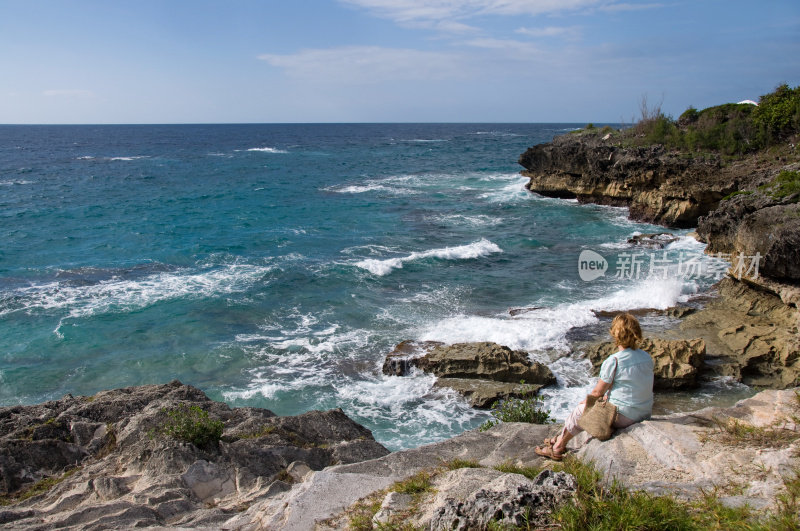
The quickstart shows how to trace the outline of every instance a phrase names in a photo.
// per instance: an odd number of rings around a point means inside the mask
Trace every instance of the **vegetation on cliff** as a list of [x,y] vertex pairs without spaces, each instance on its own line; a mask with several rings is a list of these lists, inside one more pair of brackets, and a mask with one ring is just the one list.
[[749,103],[728,103],[699,110],[691,106],[676,119],[662,112],[660,104],[650,105],[645,95],[640,102],[640,118],[631,128],[616,131],[609,126],[598,128],[591,124],[573,133],[581,135],[597,135],[604,136],[610,133],[625,147],[637,147],[657,145],[694,154],[705,153],[715,153],[727,156],[740,156],[784,143],[800,132],[800,86],[792,88],[783,83],[772,92],[761,96],[757,106]]
[[771,93],[762,95],[758,105],[729,103],[700,110],[690,107],[676,120],[662,113],[659,105],[649,109],[644,99],[641,107],[642,117],[625,138],[632,145],[644,145],[661,144],[669,148],[695,152],[716,152],[726,155],[738,155],[750,153],[781,143],[800,132],[800,86],[792,88],[783,83]]

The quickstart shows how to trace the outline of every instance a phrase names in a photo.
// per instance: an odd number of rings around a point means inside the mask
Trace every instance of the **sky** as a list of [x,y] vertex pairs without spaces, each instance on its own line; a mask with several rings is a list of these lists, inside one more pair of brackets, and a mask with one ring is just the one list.
[[0,0],[0,124],[62,123],[513,122],[630,123],[638,118],[643,100],[675,118],[691,105],[698,108],[759,97],[783,83],[800,86],[800,0],[326,0]]

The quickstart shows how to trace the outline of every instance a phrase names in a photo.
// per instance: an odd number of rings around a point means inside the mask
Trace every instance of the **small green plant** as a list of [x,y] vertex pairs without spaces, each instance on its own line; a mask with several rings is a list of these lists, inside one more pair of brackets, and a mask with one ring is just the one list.
[[455,470],[463,468],[481,468],[481,465],[477,461],[473,460],[466,460],[457,458],[447,462],[443,466],[448,470]]
[[722,200],[728,200],[734,197],[741,195],[751,195],[755,192],[748,190],[738,190],[729,194],[722,198]]
[[522,399],[509,398],[498,402],[491,410],[491,414],[494,418],[489,420],[480,427],[480,431],[485,431],[501,422],[525,422],[537,424],[545,424],[555,422],[550,416],[550,411],[541,408],[543,398],[537,395]]
[[0,507],[9,505],[23,501],[35,496],[45,493],[80,470],[80,467],[75,467],[67,470],[59,476],[53,476],[44,478],[26,487],[15,493],[7,495],[0,496]]
[[766,193],[775,199],[783,199],[792,195],[800,194],[800,172],[784,170],[779,173],[772,181],[759,187],[759,190]]
[[391,490],[402,493],[409,494],[416,494],[430,491],[433,487],[431,482],[432,476],[430,472],[423,470],[404,480],[395,484]]
[[800,433],[796,428],[790,429],[780,425],[768,426],[754,426],[735,418],[722,418],[716,417],[712,419],[716,428],[715,432],[708,436],[717,439],[720,443],[732,446],[754,446],[772,448],[782,447],[800,439]]
[[196,405],[181,404],[175,408],[162,410],[168,416],[165,424],[158,429],[157,433],[179,440],[189,442],[200,448],[205,448],[215,444],[220,440],[225,426],[222,421],[210,418],[209,413]]

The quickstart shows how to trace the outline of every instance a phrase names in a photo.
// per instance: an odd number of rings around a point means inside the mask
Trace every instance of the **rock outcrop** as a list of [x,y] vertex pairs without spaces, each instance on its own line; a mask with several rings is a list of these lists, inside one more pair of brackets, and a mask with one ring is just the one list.
[[[797,283],[800,279],[800,205],[797,201],[797,195],[777,199],[765,192],[757,189],[735,195],[721,202],[718,208],[698,220],[697,233],[708,245],[707,252],[732,255],[731,260],[736,266],[737,256],[747,257],[744,270],[738,275],[752,278],[762,275],[781,282]],[[755,256],[759,256],[756,270],[749,270]]]
[[703,158],[688,158],[668,151],[659,145],[644,147],[625,148],[614,144],[614,139],[604,140],[597,135],[564,135],[556,137],[551,143],[533,146],[520,156],[519,162],[525,169],[522,174],[530,179],[527,189],[542,195],[561,198],[577,198],[580,202],[605,204],[630,207],[630,217],[635,220],[675,227],[694,227],[698,217],[706,214],[717,207],[720,200],[738,188],[743,179],[735,170],[721,166],[719,157]]
[[[91,397],[71,397],[38,405],[0,408],[0,494],[11,497],[43,479],[56,483],[52,489],[7,507],[0,515],[0,522],[18,529],[116,529],[149,526],[167,526],[193,528],[216,527],[251,504],[290,489],[292,484],[303,480],[311,472],[336,463],[350,463],[386,455],[389,451],[374,440],[369,430],[349,419],[341,410],[313,411],[294,417],[278,417],[266,409],[234,408],[211,400],[199,390],[176,381],[168,384],[127,388],[103,392]],[[211,422],[222,422],[222,438],[199,446],[167,435],[162,428],[170,422],[170,414],[183,409],[202,411]]]
[[[792,304],[787,304],[776,294],[759,285],[726,277],[717,286],[718,296],[703,309],[686,317],[680,325],[682,332],[693,337],[702,337],[705,341],[709,352],[714,354],[713,367],[719,374],[732,377],[748,385],[775,388],[785,388],[800,385],[800,310]],[[794,292],[788,289],[784,292],[788,300]]]
[[550,516],[554,509],[571,498],[578,486],[575,478],[567,473],[545,470],[531,480],[520,474],[500,472],[494,469],[476,468],[462,468],[442,475],[433,482],[436,494],[421,502],[425,508],[422,514],[413,520],[413,525],[425,529],[467,531],[477,529],[486,529],[492,521],[501,526],[527,526],[534,528],[548,525]]
[[507,347],[490,342],[464,343],[449,345],[433,342],[422,343],[407,341],[399,344],[387,357],[383,366],[383,373],[403,377],[413,366],[437,376],[436,386],[451,388],[465,396],[474,408],[490,408],[496,401],[510,397],[519,398],[535,394],[541,387],[556,383],[555,377],[548,367],[538,362],[532,362],[526,352],[512,350]]
[[[704,339],[682,340],[670,340],[655,338],[645,338],[639,348],[648,352],[654,361],[654,390],[671,390],[697,387],[699,383],[698,378],[703,367],[706,350]],[[612,342],[604,342],[587,347],[584,354],[592,363],[595,375],[599,374],[600,364],[618,349]]]
[[785,492],[784,480],[791,480],[800,463],[800,426],[796,424],[800,407],[798,389],[782,391],[770,390],[764,391],[729,408],[712,407],[693,412],[654,417],[620,431],[608,441],[588,440],[585,433],[573,440],[579,459],[593,462],[608,479],[617,479],[630,488],[642,490],[655,494],[670,494],[685,499],[691,499],[715,491],[723,503],[734,506],[748,505],[759,510],[774,509],[780,493]]
[[[655,417],[618,432],[606,443],[587,437],[585,432],[569,442],[569,451],[582,460],[591,462],[609,478],[615,478],[627,487],[655,494],[670,494],[685,498],[700,496],[704,492],[716,492],[724,503],[736,506],[747,504],[762,511],[775,508],[779,494],[786,492],[783,478],[791,479],[800,462],[800,427],[795,424],[800,408],[796,390],[772,391],[762,392],[729,408],[708,408],[694,412]],[[259,502],[224,523],[226,529],[346,529],[349,523],[346,509],[360,499],[385,489],[422,471],[441,470],[442,465],[456,459],[473,462],[487,470],[498,466],[549,467],[553,464],[535,455],[532,448],[557,432],[561,426],[515,423],[502,423],[485,432],[471,431],[450,439],[417,448],[395,452],[378,459],[326,468],[285,492]],[[473,486],[474,477],[496,480],[505,475],[492,470],[443,475],[436,485],[440,492],[431,495],[418,505],[419,513],[406,515],[403,523],[421,521],[432,516],[431,508],[437,497],[442,502],[439,507],[449,514],[473,507],[478,515],[484,500],[492,500],[491,489],[478,496],[484,485]],[[734,423],[755,433],[768,434],[766,438],[731,438],[725,427]],[[383,505],[401,513],[408,508],[401,495]],[[557,478],[548,476],[562,486],[557,494],[566,499],[570,490],[568,477]],[[509,485],[528,485],[512,474],[504,476]]]

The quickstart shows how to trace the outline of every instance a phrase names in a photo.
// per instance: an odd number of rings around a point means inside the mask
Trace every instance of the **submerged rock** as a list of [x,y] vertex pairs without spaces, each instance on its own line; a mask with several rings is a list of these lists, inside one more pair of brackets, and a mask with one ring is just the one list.
[[628,238],[627,243],[634,245],[639,246],[657,249],[661,249],[673,242],[678,241],[677,237],[670,233],[650,233],[646,234],[639,234]]

